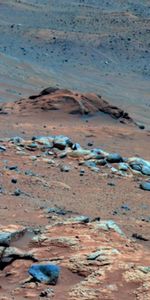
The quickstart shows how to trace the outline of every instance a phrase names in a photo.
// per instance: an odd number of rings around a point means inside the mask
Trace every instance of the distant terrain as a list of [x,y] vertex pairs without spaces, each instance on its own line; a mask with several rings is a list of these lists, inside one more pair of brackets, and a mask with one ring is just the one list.
[[120,0],[41,0],[0,0],[0,102],[10,102],[39,92],[44,88],[50,86],[61,88],[67,88],[84,92],[93,92],[98,94],[115,104],[127,110],[136,121],[144,123],[148,128],[149,124],[150,104],[150,5],[149,0],[130,0],[126,1]]

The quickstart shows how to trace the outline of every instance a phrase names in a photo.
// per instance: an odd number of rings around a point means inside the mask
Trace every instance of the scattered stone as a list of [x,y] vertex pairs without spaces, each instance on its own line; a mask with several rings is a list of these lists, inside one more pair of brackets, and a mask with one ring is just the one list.
[[123,209],[127,211],[130,211],[130,209],[128,205],[127,204],[123,204],[121,207],[121,209]]
[[145,237],[142,235],[135,233],[131,235],[133,236],[132,237],[139,240],[145,241],[149,241],[150,240],[146,237]]
[[126,171],[129,169],[129,165],[126,163],[119,163],[118,166],[119,170]]
[[150,167],[146,166],[143,166],[141,171],[142,173],[143,174],[149,176],[150,176]]
[[18,171],[18,166],[8,166],[7,168],[12,171]]
[[36,174],[31,170],[26,170],[24,173],[25,175],[30,176],[36,176]]
[[13,247],[0,247],[0,270],[3,270],[6,266],[10,264],[14,261],[18,259],[22,259],[34,261],[34,262],[38,260],[35,258],[34,257],[32,253],[23,251],[17,248]]
[[85,174],[85,170],[83,169],[81,169],[80,172],[80,176],[83,176]]
[[17,179],[16,178],[12,178],[11,182],[14,184],[18,183],[17,182]]
[[48,288],[44,290],[40,293],[40,297],[53,297],[54,295],[54,290],[50,288]]
[[15,196],[20,196],[22,193],[20,189],[16,189],[13,194]]
[[46,209],[46,212],[49,213],[54,213],[58,215],[65,215],[69,213],[73,213],[70,211],[66,210],[62,208],[57,207],[54,207]]
[[3,152],[7,151],[6,150],[6,147],[1,145],[0,146],[0,153]]
[[11,233],[7,232],[0,232],[0,246],[4,246],[5,247],[10,245],[11,237]]
[[90,220],[89,217],[85,216],[78,216],[73,219],[73,220],[78,223],[89,223]]
[[145,126],[141,124],[138,125],[139,129],[144,130],[145,128]]
[[48,264],[48,263],[46,264],[35,264],[30,267],[28,271],[30,275],[34,278],[35,281],[42,282],[49,284],[55,285],[57,282],[60,272],[60,267],[56,265]]
[[107,185],[115,187],[113,186],[117,186],[116,185],[114,182],[108,182]]
[[12,139],[8,140],[14,144],[19,145],[21,144],[24,145],[24,141],[25,143],[24,139],[18,136],[11,138]]
[[123,159],[121,155],[117,153],[111,153],[113,154],[109,154],[106,158],[107,162],[112,163],[118,163],[123,162]]
[[55,148],[58,148],[59,150],[63,150],[67,147],[65,146],[70,146],[70,148],[73,144],[71,140],[69,138],[62,135],[58,136],[57,135],[54,139],[54,142],[53,143]]
[[147,191],[150,191],[150,182],[143,182],[140,184],[140,188]]
[[61,165],[60,168],[61,172],[69,172],[71,168],[70,167],[70,166],[65,165]]
[[8,230],[6,231],[1,232],[0,230],[0,246],[8,247],[13,240],[16,240],[23,236],[25,234],[26,230],[24,227],[23,229],[17,230],[13,230],[9,232]]

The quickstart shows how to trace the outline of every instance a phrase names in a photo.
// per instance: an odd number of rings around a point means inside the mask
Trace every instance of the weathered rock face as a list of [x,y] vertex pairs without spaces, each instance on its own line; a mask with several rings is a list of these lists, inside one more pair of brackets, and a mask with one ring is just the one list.
[[[40,295],[52,297],[53,299],[84,300],[110,299],[115,300],[133,299],[146,300],[150,298],[150,269],[149,265],[150,263],[148,251],[141,246],[134,243],[126,238],[122,233],[117,224],[111,221],[103,221],[83,222],[84,216],[68,218],[65,216],[55,216],[51,219],[51,224],[47,226],[30,241],[28,248],[30,251],[30,258],[29,253],[16,248],[15,252],[11,247],[7,247],[7,252],[12,254],[12,252],[17,254],[14,260],[7,265],[0,274],[1,290],[2,299],[6,296],[10,299],[33,298],[40,299]],[[61,268],[61,273],[59,279],[55,283],[56,285],[51,288],[46,289],[44,282],[53,283],[46,278],[59,274],[59,268]],[[34,265],[32,261],[33,256],[39,262]],[[28,279],[28,268],[31,276]],[[37,271],[40,277],[36,278]],[[112,223],[112,227],[107,225]],[[6,226],[3,230],[5,232]],[[1,261],[3,256],[1,254]]]
[[61,89],[47,88],[38,95],[31,96],[27,99],[22,99],[12,104],[6,104],[2,107],[4,111],[11,110],[21,111],[28,110],[30,111],[35,109],[50,110],[54,111],[55,110],[61,110],[64,112],[71,114],[80,114],[82,115],[93,114],[97,112],[101,112],[105,113],[109,115],[113,118],[118,119],[123,122],[134,122],[128,114],[128,113],[116,106],[112,105],[100,96],[93,93],[89,94],[83,94],[66,90]]

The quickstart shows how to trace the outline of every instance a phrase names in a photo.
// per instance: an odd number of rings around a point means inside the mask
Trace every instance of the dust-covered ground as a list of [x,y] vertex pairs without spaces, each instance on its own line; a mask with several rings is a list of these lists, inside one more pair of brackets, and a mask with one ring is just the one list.
[[150,14],[150,8],[148,0],[141,1],[137,0],[120,1],[76,0],[69,1],[67,0],[33,1],[22,0],[18,1],[12,0],[0,0],[0,59],[1,63],[0,72],[0,101],[7,101],[19,99],[20,97],[30,95],[36,91],[48,86],[55,86],[87,92],[95,92],[101,95],[128,110],[135,119],[148,125],[150,112],[149,102],[150,92],[149,86],[150,42],[150,24],[149,20]]

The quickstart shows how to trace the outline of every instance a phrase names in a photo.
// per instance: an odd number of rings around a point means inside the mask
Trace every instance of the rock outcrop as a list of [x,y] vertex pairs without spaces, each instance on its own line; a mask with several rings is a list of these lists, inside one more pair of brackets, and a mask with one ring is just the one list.
[[99,95],[92,93],[86,93],[82,94],[77,92],[74,92],[69,90],[53,88],[49,87],[41,92],[39,95],[35,95],[31,96],[27,99],[22,99],[13,103],[4,104],[2,107],[2,111],[23,111],[27,110],[29,111],[34,110],[38,110],[38,109],[47,111],[48,110],[52,111],[59,110],[63,112],[71,114],[88,115],[96,113],[101,112],[105,113],[109,115],[113,118],[118,119],[122,122],[133,122],[133,121],[129,114],[120,108],[111,104],[105,100]]

